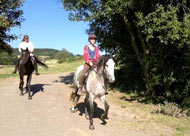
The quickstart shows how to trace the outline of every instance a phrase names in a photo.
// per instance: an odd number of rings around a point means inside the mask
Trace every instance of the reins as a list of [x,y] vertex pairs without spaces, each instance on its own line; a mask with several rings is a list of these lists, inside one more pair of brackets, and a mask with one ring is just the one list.
[[28,53],[27,56],[23,61],[23,53],[21,56],[21,64],[25,64],[29,58],[30,56]]

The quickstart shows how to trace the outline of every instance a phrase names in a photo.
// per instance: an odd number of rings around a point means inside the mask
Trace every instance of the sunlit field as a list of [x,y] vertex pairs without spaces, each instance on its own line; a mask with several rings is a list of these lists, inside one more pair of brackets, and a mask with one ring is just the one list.
[[[71,72],[76,70],[77,66],[78,66],[84,63],[82,59],[75,61],[70,62],[66,62],[59,64],[58,64],[56,59],[52,59],[52,60],[45,61],[45,64],[49,65],[47,69],[43,67],[39,66],[39,73],[42,74],[56,73],[67,72],[71,71]],[[17,74],[12,74],[13,71],[15,66],[13,65],[1,65],[0,68],[0,79],[5,78],[18,76],[18,72]]]

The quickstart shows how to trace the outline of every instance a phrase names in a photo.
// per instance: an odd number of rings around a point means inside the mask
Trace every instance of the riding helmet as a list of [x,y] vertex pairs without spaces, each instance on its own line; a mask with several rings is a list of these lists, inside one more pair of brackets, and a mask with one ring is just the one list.
[[88,40],[93,39],[97,40],[96,39],[96,35],[94,34],[90,34],[88,38]]

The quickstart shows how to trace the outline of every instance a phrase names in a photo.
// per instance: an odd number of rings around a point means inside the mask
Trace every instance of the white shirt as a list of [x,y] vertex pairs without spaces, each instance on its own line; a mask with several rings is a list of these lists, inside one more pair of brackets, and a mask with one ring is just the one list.
[[34,47],[32,42],[27,42],[29,43],[23,42],[21,44],[20,42],[19,49],[20,54],[22,51],[21,49],[26,50],[27,47],[32,56],[32,52],[34,51]]

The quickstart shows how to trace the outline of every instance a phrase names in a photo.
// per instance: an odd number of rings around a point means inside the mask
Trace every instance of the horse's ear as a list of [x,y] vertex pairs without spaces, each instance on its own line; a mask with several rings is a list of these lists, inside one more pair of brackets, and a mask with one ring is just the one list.
[[111,56],[115,59],[118,58],[119,54],[114,54]]
[[105,63],[111,58],[109,54],[105,54],[104,57],[104,63]]
[[118,60],[119,54],[116,54],[112,55],[112,57],[113,61],[114,59],[114,62],[118,62]]

